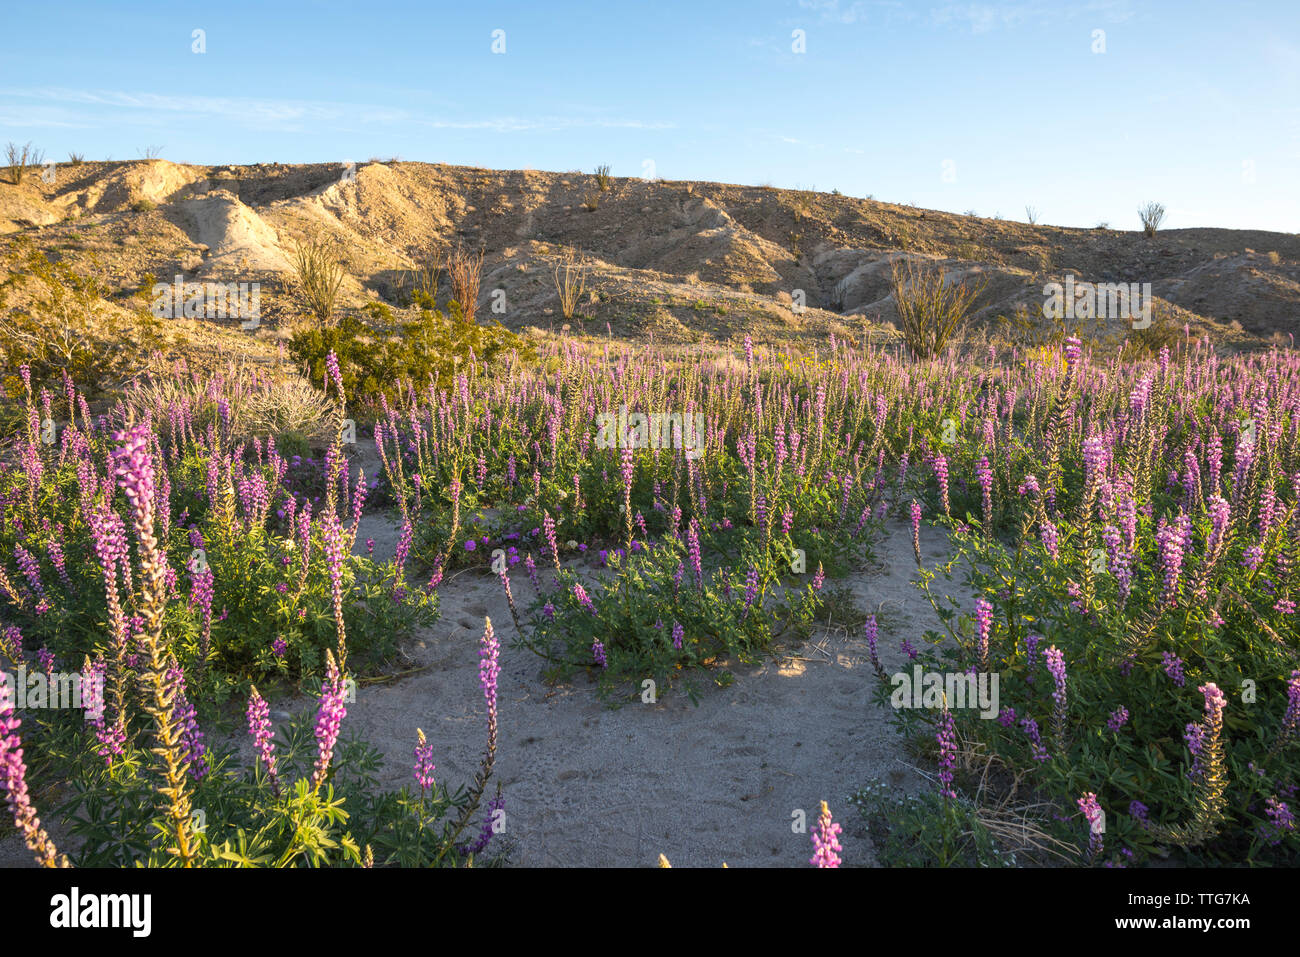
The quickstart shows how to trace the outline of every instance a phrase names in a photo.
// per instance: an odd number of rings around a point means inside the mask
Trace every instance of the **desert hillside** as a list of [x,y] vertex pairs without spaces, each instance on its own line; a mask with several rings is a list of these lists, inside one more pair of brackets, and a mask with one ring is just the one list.
[[19,185],[0,183],[0,231],[11,253],[24,241],[98,280],[109,304],[138,310],[144,284],[184,279],[262,282],[266,340],[297,307],[289,289],[293,244],[316,235],[331,238],[347,273],[340,297],[345,310],[379,300],[400,311],[411,272],[457,244],[485,253],[478,315],[518,331],[562,329],[554,268],[570,251],[586,263],[586,284],[570,330],[668,342],[727,340],[743,334],[774,342],[889,331],[897,318],[891,295],[891,265],[901,257],[937,261],[952,278],[983,283],[971,329],[994,337],[1043,333],[1043,285],[1072,274],[1078,281],[1152,283],[1157,323],[1191,327],[1225,345],[1249,349],[1292,334],[1300,317],[1300,236],[1282,233],[1215,229],[1170,229],[1149,237],[1138,230],[1065,228],[959,215],[843,195],[704,182],[646,181],[573,172],[499,171],[400,161],[364,163],[350,173],[336,164],[203,167],[146,161],[59,164],[51,177],[32,170]]

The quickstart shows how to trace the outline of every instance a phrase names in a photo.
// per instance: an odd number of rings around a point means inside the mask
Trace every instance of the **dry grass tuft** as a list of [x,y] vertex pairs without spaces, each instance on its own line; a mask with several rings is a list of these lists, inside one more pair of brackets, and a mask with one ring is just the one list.
[[333,407],[325,395],[300,376],[273,378],[254,366],[230,361],[221,373],[211,376],[177,376],[172,369],[143,377],[132,384],[123,396],[120,412],[139,420],[147,413],[156,421],[168,421],[167,409],[188,404],[195,412],[195,430],[203,432],[209,422],[219,422],[219,402],[224,398],[230,417],[230,436],[238,442],[258,437],[294,434],[309,438],[326,436],[332,420]]
[[1077,861],[1080,852],[1079,848],[1048,833],[1039,822],[1042,817],[1051,813],[1054,806],[1046,802],[1016,800],[1028,771],[1024,769],[1014,770],[999,756],[986,752],[984,743],[961,737],[958,749],[958,767],[979,781],[972,799],[979,821],[990,832],[1001,847],[1013,853],[1029,852],[1071,862]]

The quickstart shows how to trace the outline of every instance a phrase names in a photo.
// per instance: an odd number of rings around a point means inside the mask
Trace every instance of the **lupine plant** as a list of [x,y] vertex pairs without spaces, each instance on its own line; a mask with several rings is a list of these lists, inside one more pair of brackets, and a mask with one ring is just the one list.
[[[27,394],[28,426],[19,443],[19,466],[4,471],[3,533],[18,559],[15,575],[0,567],[0,589],[17,624],[4,626],[0,651],[16,665],[35,644],[40,668],[81,657],[83,679],[103,676],[105,691],[86,704],[84,716],[56,711],[32,728],[47,761],[71,793],[60,811],[76,846],[73,863],[100,866],[297,866],[472,863],[485,852],[502,802],[500,790],[490,806],[485,834],[467,845],[457,842],[482,804],[496,752],[496,646],[489,621],[484,639],[489,743],[481,769],[469,788],[452,792],[432,780],[432,750],[422,733],[415,769],[418,791],[381,792],[374,784],[374,750],[339,738],[349,699],[350,608],[360,605],[361,650],[379,622],[399,628],[432,617],[437,601],[422,589],[407,590],[400,570],[349,556],[364,495],[350,493],[343,456],[344,397],[332,356],[326,388],[334,397],[334,439],[326,455],[327,496],[316,516],[280,487],[286,465],[272,444],[228,449],[221,422],[197,438],[183,407],[113,428],[111,414],[95,419],[69,382],[66,398],[70,416],[57,449],[49,439],[52,397]],[[255,761],[241,768],[233,751],[205,740],[195,694],[232,689],[250,673],[280,674],[292,666],[300,675],[320,674],[315,720],[273,727],[266,699],[250,685],[246,715]],[[56,849],[33,807],[21,724],[6,679],[0,683],[0,782],[16,826],[39,863],[54,867],[69,860]],[[222,626],[238,615],[246,635]],[[54,575],[35,556],[48,556]]]
[[[931,632],[919,661],[936,670],[991,670],[1000,676],[1001,713],[997,721],[955,713],[962,736],[1023,773],[1038,792],[1052,797],[1082,860],[1114,867],[1173,852],[1195,863],[1294,861],[1300,845],[1290,814],[1300,785],[1296,727],[1300,696],[1297,602],[1300,592],[1300,356],[1291,350],[1224,358],[1203,340],[1137,364],[1091,357],[1076,339],[1060,350],[1020,356],[961,375],[915,369],[916,389],[957,427],[924,439],[922,454],[937,463],[919,490],[932,522],[945,531],[956,553],[936,569],[922,569],[922,586],[944,620],[944,632]],[[971,605],[935,593],[937,579],[951,579],[961,567],[976,597]],[[896,717],[913,734],[936,716],[899,710]],[[978,478],[945,488],[949,474]]]
[[[64,664],[77,664],[85,654],[112,664],[111,678],[140,656],[146,606],[127,541],[131,520],[122,510],[127,491],[115,488],[121,465],[114,436],[127,416],[140,419],[130,429],[135,454],[148,454],[152,471],[147,477],[161,587],[157,612],[163,637],[188,676],[219,696],[231,695],[245,678],[290,680],[324,671],[324,650],[337,647],[341,629],[348,630],[352,652],[374,665],[393,652],[396,640],[436,618],[437,597],[429,590],[407,587],[400,566],[350,554],[369,488],[361,471],[350,477],[339,443],[326,453],[325,502],[298,493],[292,480],[296,457],[281,456],[273,438],[232,441],[230,407],[221,400],[211,409],[182,397],[163,406],[142,406],[140,396],[96,417],[69,380],[62,396],[27,394],[27,425],[18,438],[15,463],[0,469],[0,553],[14,558],[0,564],[0,597],[27,644],[43,648]],[[341,398],[333,405],[340,423],[344,409]]]
[[[365,798],[370,751],[340,735],[339,680],[383,664],[399,637],[434,618],[441,583],[467,566],[495,576],[511,614],[483,637],[486,662],[505,640],[542,657],[553,679],[592,677],[603,692],[627,694],[731,657],[746,661],[803,632],[828,603],[824,585],[866,559],[891,518],[911,541],[923,591],[938,609],[942,630],[912,635],[868,619],[871,672],[885,679],[884,646],[929,669],[1000,675],[996,721],[964,709],[895,711],[901,725],[934,758],[936,786],[922,799],[956,829],[979,813],[966,798],[971,752],[998,760],[1051,811],[1045,825],[1087,865],[1120,865],[1172,854],[1191,862],[1283,863],[1300,851],[1294,817],[1300,737],[1300,354],[1290,348],[1228,357],[1191,338],[1146,360],[1093,355],[1078,341],[1026,352],[948,350],[927,360],[836,340],[796,357],[746,343],[744,351],[682,354],[661,348],[550,342],[534,356],[468,353],[436,381],[384,383],[372,436],[383,474],[353,475],[342,444],[348,362],[312,366],[331,401],[333,443],[295,481],[294,457],[267,438],[236,438],[229,407],[137,402],[95,413],[70,381],[58,395],[27,383],[0,479],[0,630],[5,654],[105,674],[104,717],[83,728],[28,729],[50,737],[37,763],[31,746],[6,774],[65,760],[82,769],[74,812],[89,860],[292,862],[384,862],[469,860],[491,837],[462,834],[486,798],[489,821],[503,812],[500,795],[486,794],[495,750],[495,668],[483,672],[491,724],[483,772],[455,795],[436,782],[429,742],[417,739],[410,791]],[[255,759],[247,772],[200,730],[210,703],[234,695],[246,708]],[[317,720],[273,729],[260,694],[286,679],[322,698]],[[384,564],[354,546],[362,513],[380,499],[394,511],[399,555]],[[987,840],[953,844],[920,826],[911,845],[953,860],[986,859]],[[952,576],[964,576],[968,599],[937,593]],[[927,568],[924,549],[940,541],[950,556]],[[18,824],[39,848],[45,840],[22,815]],[[205,809],[206,837],[186,822]]]
[[[516,643],[544,657],[557,677],[587,670],[605,691],[651,678],[669,681],[678,671],[731,655],[744,660],[770,648],[782,634],[801,635],[819,607],[825,576],[842,574],[867,556],[888,504],[884,460],[897,452],[885,429],[892,398],[874,391],[868,364],[837,344],[836,360],[790,366],[747,350],[743,368],[721,355],[703,363],[631,348],[599,352],[564,345],[543,349],[537,365],[498,367],[469,362],[449,389],[409,389],[389,405],[374,430],[388,491],[396,500],[415,555],[439,582],[451,567],[491,563],[510,599]],[[511,579],[525,570],[529,586],[517,606]]]

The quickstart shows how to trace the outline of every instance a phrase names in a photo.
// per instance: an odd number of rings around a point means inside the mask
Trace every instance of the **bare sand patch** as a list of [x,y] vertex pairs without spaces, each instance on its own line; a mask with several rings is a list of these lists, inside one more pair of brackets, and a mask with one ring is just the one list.
[[[601,703],[587,679],[551,687],[541,679],[540,661],[529,651],[510,647],[513,626],[497,577],[482,569],[459,572],[441,587],[441,620],[408,649],[421,672],[390,684],[361,687],[344,726],[381,749],[387,759],[381,780],[393,787],[408,783],[416,726],[435,744],[439,773],[454,783],[471,776],[484,744],[483,704],[478,689],[478,640],[488,615],[502,640],[498,774],[505,799],[512,863],[524,866],[632,866],[652,864],[662,852],[677,866],[803,866],[811,855],[810,837],[791,831],[792,812],[803,809],[811,822],[824,798],[845,827],[843,858],[856,866],[875,863],[870,843],[846,797],[869,778],[880,777],[908,791],[925,786],[872,695],[875,682],[862,632],[821,631],[807,643],[753,666],[722,662],[736,677],[725,689],[698,673],[699,706],[680,688],[660,694],[656,704],[631,703],[614,710]],[[879,565],[847,580],[861,608],[882,611],[880,655],[887,671],[902,667],[901,637],[917,641],[924,629],[938,626],[931,609],[913,583],[915,567],[907,524],[892,524],[878,549]],[[378,534],[382,521],[371,518],[358,538],[376,538],[375,556],[383,559],[395,536]],[[529,584],[520,576],[513,582],[517,600],[524,599]]]

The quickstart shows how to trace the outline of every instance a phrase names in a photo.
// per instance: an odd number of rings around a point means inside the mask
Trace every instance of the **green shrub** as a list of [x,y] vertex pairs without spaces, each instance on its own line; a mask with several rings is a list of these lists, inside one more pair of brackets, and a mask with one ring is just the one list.
[[385,394],[391,399],[406,381],[422,388],[432,382],[445,389],[453,380],[457,371],[469,370],[471,352],[476,362],[487,363],[522,346],[517,336],[497,324],[481,325],[466,321],[458,303],[451,302],[449,316],[425,306],[414,321],[393,324],[391,310],[379,303],[369,307],[369,321],[353,315],[345,316],[333,327],[300,329],[290,340],[289,350],[294,359],[303,364],[311,382],[324,383],[326,358],[332,350],[338,358],[348,399],[373,408]]
[[[114,316],[103,304],[104,290],[96,279],[79,277],[66,261],[55,261],[24,238],[17,241],[7,278],[0,283],[0,365],[7,371],[3,389],[10,400],[18,397],[20,385],[15,373],[23,363],[30,369],[35,390],[48,386],[61,392],[64,372],[95,398],[123,374],[137,350],[157,344],[157,323],[147,315],[134,325]],[[8,293],[29,291],[22,306],[5,307]]]
[[[743,553],[718,568],[707,569],[701,584],[693,578],[687,548],[681,540],[667,539],[648,552],[635,543],[632,555],[607,554],[613,577],[585,585],[567,569],[558,574],[559,587],[536,596],[530,630],[518,634],[518,643],[542,655],[559,678],[587,668],[595,672],[602,695],[624,686],[639,694],[646,678],[666,689],[680,670],[697,668],[729,655],[750,664],[783,634],[803,638],[821,599],[813,585],[790,583],[789,542],[760,547],[746,543]],[[747,586],[748,575],[756,592],[751,596]],[[680,648],[673,637],[680,625]],[[593,650],[600,641],[599,664]],[[679,564],[687,570],[677,579]],[[750,569],[737,576],[733,568]]]

